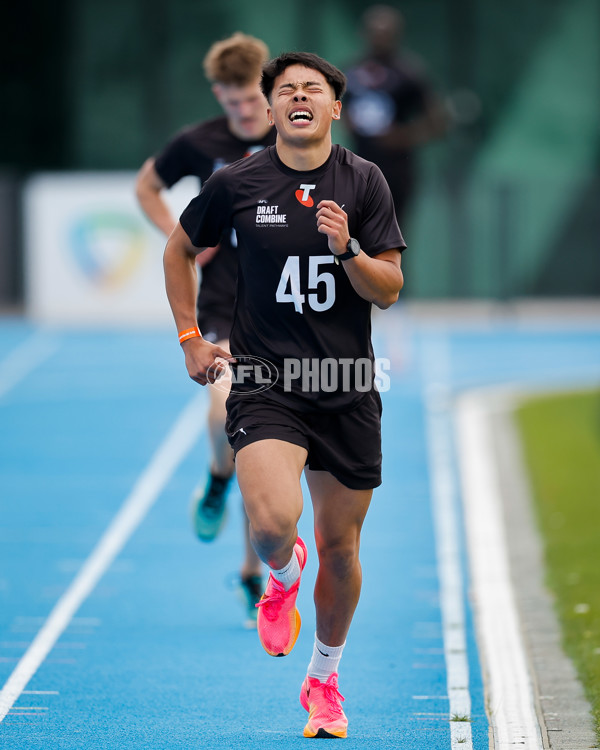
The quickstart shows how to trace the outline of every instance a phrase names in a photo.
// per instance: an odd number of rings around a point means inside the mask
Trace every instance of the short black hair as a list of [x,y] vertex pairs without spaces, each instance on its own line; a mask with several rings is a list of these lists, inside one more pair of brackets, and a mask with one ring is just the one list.
[[336,100],[340,100],[346,89],[346,77],[343,72],[324,59],[315,54],[306,52],[289,52],[282,54],[266,63],[263,68],[261,83],[261,88],[265,97],[270,101],[275,79],[289,67],[293,65],[301,65],[319,72],[323,75],[328,83],[334,89]]

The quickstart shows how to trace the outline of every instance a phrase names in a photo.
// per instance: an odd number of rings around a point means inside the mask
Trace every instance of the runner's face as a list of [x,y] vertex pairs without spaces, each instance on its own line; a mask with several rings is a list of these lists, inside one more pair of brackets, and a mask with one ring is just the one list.
[[333,89],[320,72],[301,65],[291,65],[274,82],[269,112],[276,125],[279,137],[296,144],[318,142],[329,137],[332,119],[338,119],[341,111],[341,101],[336,101]]
[[269,129],[267,117],[267,103],[263,95],[258,82],[242,87],[217,84],[213,85],[213,91],[226,115],[233,133],[244,140],[250,140],[262,138]]

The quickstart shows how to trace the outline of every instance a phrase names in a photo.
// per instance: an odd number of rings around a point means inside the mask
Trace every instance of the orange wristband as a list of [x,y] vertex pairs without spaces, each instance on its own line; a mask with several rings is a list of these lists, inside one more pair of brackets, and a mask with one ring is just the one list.
[[198,337],[202,337],[198,327],[193,327],[179,332],[178,337],[179,335],[179,340],[180,344],[187,340],[191,338]]

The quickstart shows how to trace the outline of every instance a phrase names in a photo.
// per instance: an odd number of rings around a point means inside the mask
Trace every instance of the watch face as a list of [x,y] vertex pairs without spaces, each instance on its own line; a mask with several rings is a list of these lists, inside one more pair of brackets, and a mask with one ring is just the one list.
[[354,238],[350,238],[347,244],[347,250],[351,252],[355,255],[358,255],[360,251],[360,246],[359,242],[355,239]]

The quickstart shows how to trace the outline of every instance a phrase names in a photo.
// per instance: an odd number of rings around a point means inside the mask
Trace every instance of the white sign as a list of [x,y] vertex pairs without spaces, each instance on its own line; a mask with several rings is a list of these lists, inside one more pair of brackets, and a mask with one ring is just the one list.
[[[28,313],[38,321],[77,325],[82,323],[143,324],[173,324],[165,292],[162,260],[166,239],[143,214],[135,196],[135,172],[127,173],[87,173],[45,174],[34,177],[26,184],[24,200],[26,267],[26,296]],[[177,218],[198,190],[198,180],[187,178],[163,194]]]

